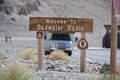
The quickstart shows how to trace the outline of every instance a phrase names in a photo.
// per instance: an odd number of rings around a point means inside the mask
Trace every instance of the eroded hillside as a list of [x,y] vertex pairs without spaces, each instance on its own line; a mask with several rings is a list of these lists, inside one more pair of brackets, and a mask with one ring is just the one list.
[[[16,32],[28,32],[29,18],[31,16],[49,16],[66,17],[73,17],[84,18],[89,17],[94,19],[93,33],[88,34],[87,37],[90,44],[90,46],[101,46],[102,44],[102,37],[103,37],[105,33],[104,24],[110,24],[111,12],[111,4],[110,0],[1,0],[0,5],[0,31],[3,32],[7,31]],[[76,36],[79,36],[79,33],[77,33]]]

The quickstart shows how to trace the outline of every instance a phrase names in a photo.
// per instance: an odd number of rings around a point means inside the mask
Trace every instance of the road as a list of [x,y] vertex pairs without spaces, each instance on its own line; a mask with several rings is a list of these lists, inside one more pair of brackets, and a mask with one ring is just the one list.
[[[99,48],[95,49],[97,48],[91,48],[93,49],[88,49],[86,52],[86,58],[92,60],[93,61],[97,61],[101,64],[108,63],[109,65],[110,61],[110,49],[105,49]],[[32,45],[36,46],[36,41],[37,41],[35,37],[35,35],[33,39],[33,37],[26,37],[28,38],[22,37],[24,38],[19,37],[15,37],[12,39],[12,43],[15,43],[13,44],[11,45],[16,45],[27,46],[25,45],[30,46],[34,46]],[[71,59],[76,60],[74,61],[79,61],[80,59],[79,60],[80,56],[80,50],[76,48],[73,50],[73,53],[71,57]],[[117,64],[119,64],[120,66],[120,49],[118,49],[117,52],[116,60]],[[0,43],[2,45],[6,44],[4,42],[4,38],[2,36],[0,39],[0,42],[2,42],[4,43]]]
[[[90,59],[90,60],[99,62],[101,64],[107,63],[110,64],[110,49],[104,49],[100,48],[102,49],[90,49],[86,50],[86,59]],[[74,49],[73,52],[72,59],[73,59],[77,61],[79,61],[80,57],[80,50],[78,49]],[[120,65],[120,50],[117,50],[116,63]]]

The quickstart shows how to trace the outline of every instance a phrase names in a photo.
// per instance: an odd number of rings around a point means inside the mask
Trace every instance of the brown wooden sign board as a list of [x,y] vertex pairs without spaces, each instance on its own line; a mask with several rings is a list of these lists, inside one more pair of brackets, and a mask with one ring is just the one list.
[[89,18],[67,18],[53,17],[30,17],[29,22],[30,22],[29,25],[29,31],[43,31],[58,32],[93,32],[93,19]]

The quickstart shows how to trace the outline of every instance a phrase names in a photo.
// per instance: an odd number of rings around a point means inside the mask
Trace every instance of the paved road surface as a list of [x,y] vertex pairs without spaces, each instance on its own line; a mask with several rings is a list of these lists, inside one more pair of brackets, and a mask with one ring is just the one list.
[[[109,64],[110,60],[110,50],[108,49],[97,49],[91,48],[93,49],[88,49],[86,52],[86,58],[91,59],[89,60],[97,61],[102,64],[107,63]],[[12,43],[15,43],[11,45],[17,45],[26,46],[27,43],[27,46],[34,46],[32,45],[36,46],[36,38],[34,37],[35,38],[28,37],[30,38],[26,37],[28,38],[23,37],[25,38],[16,37],[12,39]],[[79,61],[80,59],[79,60],[80,56],[80,50],[76,49],[74,49],[73,52],[73,54],[71,58],[72,59],[76,61]],[[118,50],[117,51],[117,56],[116,60],[117,64],[120,64],[120,49]],[[2,36],[0,39],[0,44],[4,45],[5,44],[4,39]]]
[[[88,49],[86,52],[86,58],[92,60],[93,61],[97,61],[102,64],[107,63],[109,64],[110,62],[110,49]],[[77,61],[79,61],[80,55],[80,50],[76,49],[72,51],[74,52],[73,53],[72,58]],[[116,59],[117,64],[119,64],[120,66],[120,50],[117,50],[117,54]]]

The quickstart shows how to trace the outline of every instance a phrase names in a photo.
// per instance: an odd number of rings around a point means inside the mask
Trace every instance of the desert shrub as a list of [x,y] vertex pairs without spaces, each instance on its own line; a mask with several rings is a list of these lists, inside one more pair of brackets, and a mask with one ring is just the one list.
[[1,71],[0,69],[0,80],[34,80],[34,78],[31,71],[24,65],[20,63],[13,63],[7,66],[7,67],[2,69]]
[[2,59],[6,58],[6,53],[2,51],[0,51],[0,59]]
[[26,49],[22,49],[19,53],[19,54],[22,58],[27,59],[32,58],[33,54],[33,50],[29,48],[24,48]]
[[68,60],[69,58],[67,54],[61,50],[54,50],[56,51],[52,51],[49,56],[51,59],[58,60]]
[[110,75],[105,75],[107,76],[97,77],[92,76],[90,77],[84,77],[83,80],[115,80],[120,80],[120,76],[114,76],[116,77],[112,76],[111,78],[112,79],[110,79]]
[[100,80],[110,80],[110,76],[107,76],[107,75],[103,77],[102,76]]
[[116,75],[117,76],[111,76],[110,78],[110,75],[107,75],[103,77],[99,80],[120,80],[120,76]]

